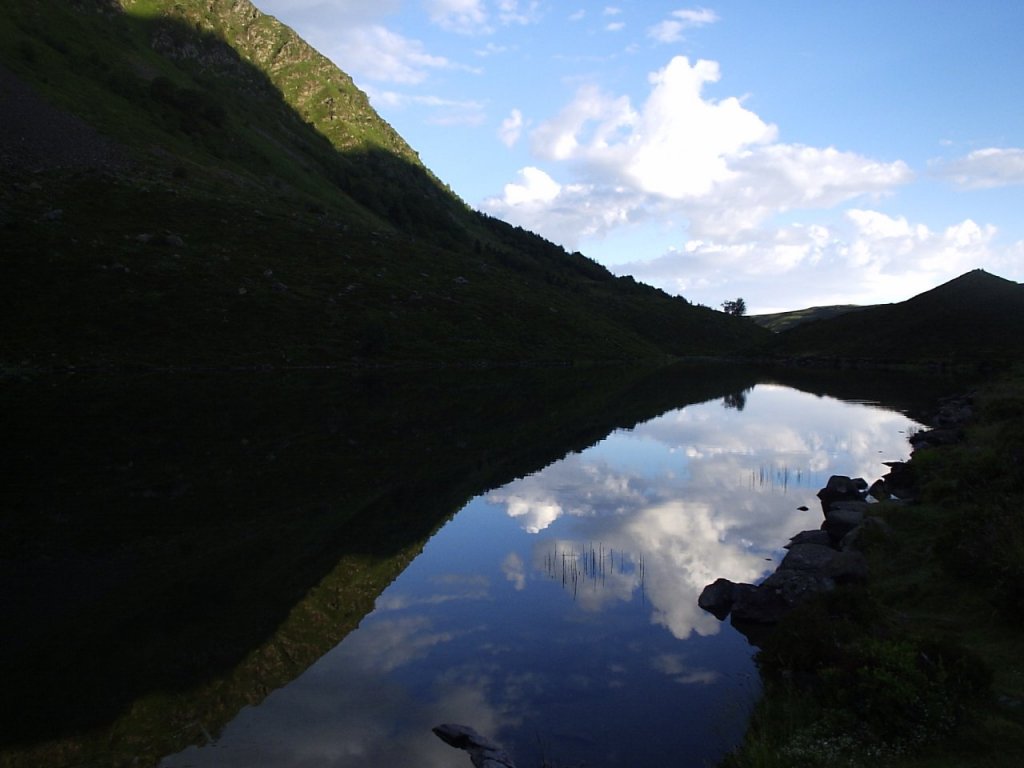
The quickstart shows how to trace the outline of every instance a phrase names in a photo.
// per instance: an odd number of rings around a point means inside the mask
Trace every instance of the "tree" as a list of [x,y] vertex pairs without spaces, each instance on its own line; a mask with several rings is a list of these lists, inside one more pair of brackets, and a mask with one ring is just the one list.
[[746,306],[743,298],[739,298],[723,302],[721,306],[723,310],[726,314],[738,317],[745,315],[746,311]]

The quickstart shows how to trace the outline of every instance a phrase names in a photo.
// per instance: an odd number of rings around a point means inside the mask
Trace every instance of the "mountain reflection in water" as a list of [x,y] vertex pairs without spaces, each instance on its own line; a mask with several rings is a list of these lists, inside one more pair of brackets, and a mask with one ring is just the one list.
[[164,759],[162,766],[450,766],[469,761],[432,736],[432,725],[462,721],[503,744],[523,767],[549,761],[565,765],[612,766],[705,765],[736,744],[758,689],[751,649],[737,632],[696,607],[701,588],[718,577],[754,582],[772,569],[790,535],[821,523],[815,494],[833,472],[874,479],[885,472],[883,462],[907,457],[907,434],[917,423],[900,413],[805,393],[777,385],[759,385],[739,395],[687,406],[611,434],[590,448],[569,454],[543,469],[475,497],[428,541],[422,552],[380,596],[358,628],[290,684],[241,712],[213,742]]

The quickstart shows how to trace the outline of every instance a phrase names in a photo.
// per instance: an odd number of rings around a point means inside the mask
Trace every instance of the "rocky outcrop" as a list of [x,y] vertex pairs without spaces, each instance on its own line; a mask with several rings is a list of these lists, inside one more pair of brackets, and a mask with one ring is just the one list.
[[[885,520],[873,515],[870,498],[879,501],[913,501],[918,493],[914,467],[908,462],[884,462],[890,471],[869,486],[864,479],[836,475],[816,494],[821,502],[824,519],[819,530],[799,532],[785,547],[789,551],[776,570],[758,585],[735,583],[721,577],[705,588],[698,599],[698,605],[721,620],[731,615],[732,623],[756,645],[763,633],[799,604],[818,594],[835,589],[837,585],[862,584],[868,580],[868,564],[863,552],[865,540],[889,537],[890,529]],[[974,417],[973,395],[966,395],[943,399],[931,422],[935,427],[910,435],[909,440],[915,451],[962,441],[965,427]]]
[[833,590],[839,585],[862,584],[868,580],[868,563],[861,549],[865,528],[883,535],[887,529],[883,521],[871,515],[871,504],[866,500],[868,485],[864,479],[833,475],[818,495],[822,502],[824,519],[819,530],[804,531],[795,535],[785,547],[788,552],[775,571],[759,584],[736,583],[722,577],[706,587],[698,598],[698,606],[722,620],[731,615],[732,624],[756,646],[764,632],[800,604],[821,593]]

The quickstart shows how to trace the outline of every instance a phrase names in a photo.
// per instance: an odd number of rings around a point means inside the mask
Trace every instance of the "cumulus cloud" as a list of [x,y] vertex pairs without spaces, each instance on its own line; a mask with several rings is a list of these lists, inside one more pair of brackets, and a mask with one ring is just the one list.
[[509,205],[527,207],[547,204],[556,199],[561,192],[562,186],[542,170],[534,167],[525,167],[519,173],[519,183],[510,183],[505,186],[503,198]]
[[651,27],[648,31],[649,37],[660,43],[672,43],[682,40],[684,29],[700,27],[716,22],[720,19],[715,12],[704,8],[699,9],[683,9],[675,11],[666,19]]
[[644,196],[636,191],[620,186],[600,186],[588,184],[561,184],[542,169],[530,166],[519,170],[516,181],[505,185],[502,196],[486,199],[480,207],[511,222],[541,233],[568,248],[575,248],[583,239],[601,236],[617,228],[645,220],[647,215],[644,209]]
[[958,186],[968,189],[983,189],[1024,184],[1024,148],[986,148],[973,151],[964,157],[948,162],[936,161],[932,165],[937,174],[950,180]]
[[616,268],[662,288],[691,297],[721,294],[727,285],[741,292],[754,312],[798,308],[775,306],[772,299],[788,284],[813,271],[814,276],[805,290],[802,306],[848,303],[873,303],[904,300],[981,265],[998,273],[1011,267],[1015,254],[995,247],[996,228],[967,219],[941,229],[932,229],[922,223],[868,209],[853,208],[832,225],[792,225],[748,233],[745,240],[692,239],[654,259],[621,265]]
[[735,238],[782,211],[807,208],[828,208],[864,195],[881,195],[913,177],[904,162],[884,162],[836,149],[777,143],[777,130],[733,97],[713,101],[702,94],[705,85],[719,81],[720,69],[714,61],[700,60],[693,63],[680,55],[649,77],[649,95],[638,109],[629,97],[611,94],[593,85],[584,85],[558,114],[540,124],[531,134],[531,149],[537,157],[557,164],[583,181],[564,185],[545,171],[547,196],[523,195],[523,183],[506,185],[504,195],[484,201],[485,210],[564,242],[567,235],[573,240],[602,234],[613,227],[653,217],[687,219],[692,236]]
[[[771,294],[787,293],[784,282],[821,272],[805,304],[898,301],[979,266],[999,272],[1024,246],[997,249],[994,228],[968,219],[939,229],[879,212],[877,204],[916,177],[902,160],[882,160],[841,148],[779,142],[778,130],[735,97],[711,99],[703,91],[721,78],[718,63],[679,56],[651,75],[643,103],[589,84],[581,86],[565,107],[530,132],[531,151],[546,167],[528,167],[498,196],[483,201],[483,209],[572,247],[586,247],[584,241],[648,224],[679,232],[679,244],[655,257],[616,265],[613,269],[698,301],[732,284],[727,295],[743,295],[753,312],[796,308],[772,304]],[[984,150],[940,170],[966,187],[1012,183],[1024,158],[1022,150]],[[801,224],[797,217],[809,211],[835,211],[825,221],[820,214]],[[864,269],[853,295],[850,269]],[[723,293],[709,303],[717,307]]]

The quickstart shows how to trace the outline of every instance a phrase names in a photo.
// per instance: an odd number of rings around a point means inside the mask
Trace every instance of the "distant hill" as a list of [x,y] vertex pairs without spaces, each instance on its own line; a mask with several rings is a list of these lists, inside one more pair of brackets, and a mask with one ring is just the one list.
[[980,270],[975,270],[901,303],[876,306],[826,319],[799,325],[777,335],[769,348],[779,355],[805,357],[829,357],[918,362],[931,360],[970,363],[1024,359],[1024,286]]
[[6,0],[0,8],[0,219],[6,273],[0,292],[0,367],[448,363],[633,359],[692,354],[734,354],[764,343],[767,330],[611,273],[601,265],[519,228],[473,211],[424,166],[415,152],[375,111],[351,79],[289,29],[244,0]]
[[777,333],[807,322],[828,319],[849,312],[856,311],[866,308],[859,305],[832,305],[830,306],[821,306],[770,314],[751,315],[748,317],[760,326]]

